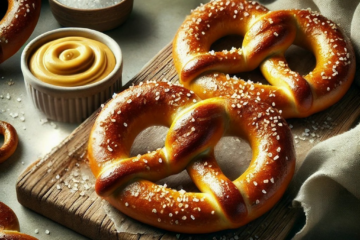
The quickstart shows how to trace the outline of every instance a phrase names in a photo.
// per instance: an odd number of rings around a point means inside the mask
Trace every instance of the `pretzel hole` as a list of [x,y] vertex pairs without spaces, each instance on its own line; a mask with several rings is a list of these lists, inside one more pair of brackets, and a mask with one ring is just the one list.
[[239,35],[227,35],[217,40],[210,46],[210,50],[219,51],[219,52],[225,50],[231,50],[232,48],[233,47],[238,48],[242,48],[243,38],[244,40],[243,36]]
[[[261,72],[259,67],[257,67],[257,68],[251,71],[238,73],[236,74],[235,75],[238,79],[243,79],[241,80],[247,81],[249,80],[255,83],[260,83],[264,85],[269,85],[268,81],[266,80]],[[230,75],[233,76],[235,76],[234,75]]]
[[141,132],[138,135],[135,139],[131,148],[130,152],[130,156],[133,157],[138,155],[139,154],[143,155],[149,151],[154,151],[159,148],[163,148],[165,145],[165,139],[169,128],[164,126],[152,126],[145,129]]
[[220,140],[215,147],[215,157],[219,166],[225,175],[232,181],[236,179],[249,167],[252,156],[252,150],[250,146],[247,141],[241,138],[234,136],[223,136]]
[[8,2],[7,0],[5,1],[1,1],[0,4],[0,20],[3,19],[3,18],[5,15],[8,9]]
[[[221,38],[216,41],[211,45],[210,50],[219,51],[227,50],[231,50],[233,47],[238,48],[242,48],[242,45],[244,37],[240,35],[236,35],[234,34],[232,35],[228,35]],[[264,84],[269,84],[265,79],[258,68],[252,71],[239,73],[235,74],[237,78],[245,80],[245,81],[250,80],[254,82],[258,82]],[[233,76],[235,75],[230,75]]]
[[188,192],[200,192],[199,190],[193,182],[186,170],[184,170],[179,173],[169,176],[155,183],[161,185],[162,185],[166,184],[167,186],[168,187],[172,189],[181,190],[182,189]]
[[4,136],[0,131],[0,149],[2,147],[5,141]]
[[295,45],[291,45],[287,50],[285,53],[285,57],[288,63],[289,68],[293,71],[298,72],[303,76],[307,75],[308,74],[315,68],[316,64],[316,60],[315,56],[312,52],[308,50]]

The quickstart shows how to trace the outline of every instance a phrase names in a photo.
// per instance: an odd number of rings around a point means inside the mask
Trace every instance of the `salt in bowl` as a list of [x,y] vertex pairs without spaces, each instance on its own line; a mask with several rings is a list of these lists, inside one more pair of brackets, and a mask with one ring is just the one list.
[[[123,23],[129,16],[132,10],[133,6],[133,0],[112,0],[115,1],[115,5],[108,6],[105,0],[93,0],[89,1],[85,0],[49,0],[50,7],[53,14],[55,18],[59,23],[61,25],[67,27],[81,27],[93,29],[99,31],[105,31],[113,29],[117,27]],[[84,8],[78,8],[77,1]],[[92,9],[97,6],[101,6],[99,8]],[[87,4],[91,2],[91,5]],[[101,3],[100,5],[96,4]]]

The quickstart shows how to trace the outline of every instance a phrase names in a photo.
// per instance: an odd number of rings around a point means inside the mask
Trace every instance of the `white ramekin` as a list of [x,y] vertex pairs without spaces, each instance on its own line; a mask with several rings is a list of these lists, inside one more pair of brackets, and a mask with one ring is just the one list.
[[124,23],[131,13],[133,8],[133,4],[134,0],[123,0],[118,3],[108,7],[95,9],[82,9],[70,7],[63,4],[58,0],[49,0],[50,8],[55,18],[59,23],[61,25],[67,27],[81,27],[88,28],[103,32],[113,29]]
[[[121,89],[122,83],[122,69],[123,65],[121,49],[117,43],[106,34],[94,30],[83,28],[62,28],[47,32],[37,37],[27,44],[22,53],[21,58],[21,69],[24,77],[26,89],[34,104],[39,110],[45,114],[47,118],[56,121],[72,123],[79,123],[83,121],[104,103],[111,98],[113,94]],[[82,86],[72,87],[64,87],[52,85],[41,81],[32,74],[28,66],[29,60],[34,51],[47,42],[60,38],[70,36],[80,36],[96,40],[101,42],[108,46],[114,54],[116,61],[115,69],[106,77],[101,81]]]

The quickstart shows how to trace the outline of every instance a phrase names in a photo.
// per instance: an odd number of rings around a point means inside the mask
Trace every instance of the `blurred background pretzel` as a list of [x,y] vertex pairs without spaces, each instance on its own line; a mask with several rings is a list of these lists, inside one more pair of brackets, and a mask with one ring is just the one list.
[[[293,10],[269,11],[257,2],[241,0],[215,0],[197,8],[187,17],[175,36],[173,43],[173,53],[174,63],[182,84],[193,91],[203,99],[218,96],[230,96],[243,99],[253,98],[257,101],[264,101],[279,109],[285,118],[298,117],[305,117],[325,109],[338,101],[345,93],[351,85],[355,72],[355,56],[350,41],[342,32],[336,24],[317,13],[309,10]],[[291,70],[288,65],[284,55],[286,50],[293,44],[309,50],[316,56],[316,67],[305,76]],[[234,48],[217,52],[211,49],[212,43],[225,36],[234,34],[244,36],[242,48]],[[258,67],[270,85],[248,82],[228,75],[253,70]]]
[[4,121],[0,121],[0,134],[4,136],[4,142],[0,147],[0,163],[4,162],[7,159],[14,153],[17,147],[18,143],[18,136],[16,131],[14,127],[10,124]]
[[0,3],[0,64],[5,61],[16,53],[23,45],[29,38],[35,28],[37,23],[40,16],[41,4],[41,0],[1,0]]
[[12,210],[12,209],[2,202],[0,202],[0,239],[3,240],[37,240],[37,239],[33,237],[23,233],[18,232],[20,231],[19,223],[16,215]]
[[[88,147],[88,157],[91,168],[96,178],[95,191],[122,212],[142,222],[171,231],[191,233],[203,233],[239,227],[258,217],[271,208],[281,198],[293,175],[295,166],[295,154],[291,132],[285,121],[276,110],[267,104],[220,97],[197,102],[198,98],[190,90],[168,83],[161,82],[141,84],[124,91],[111,100],[102,110],[97,118],[90,135]],[[225,176],[215,160],[214,147],[223,135],[232,135],[244,138],[248,141],[253,151],[253,155],[249,168],[239,177],[232,181]],[[170,127],[163,147],[147,154],[130,157],[130,149],[137,134],[151,125],[162,125]],[[168,187],[157,185],[156,182],[170,175],[181,172],[185,168],[200,192],[177,191]]]

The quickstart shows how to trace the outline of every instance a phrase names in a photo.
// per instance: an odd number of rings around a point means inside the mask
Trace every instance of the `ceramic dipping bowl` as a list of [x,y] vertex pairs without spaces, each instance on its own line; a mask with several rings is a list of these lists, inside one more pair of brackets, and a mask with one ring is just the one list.
[[[24,78],[27,92],[36,107],[49,119],[56,121],[72,123],[79,123],[83,121],[88,117],[105,102],[112,97],[112,95],[120,90],[122,85],[122,72],[123,62],[121,49],[115,41],[107,35],[103,33],[89,29],[81,28],[62,28],[47,32],[37,37],[27,44],[24,49],[21,56],[21,68]],[[79,86],[72,86],[68,87],[53,85],[40,80],[32,74],[29,68],[29,61],[34,52],[41,46],[51,41],[70,36],[83,37],[99,41],[109,47],[115,57],[115,67],[106,77],[99,81]]]

